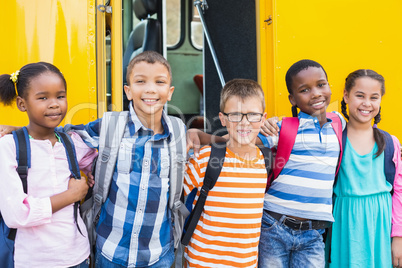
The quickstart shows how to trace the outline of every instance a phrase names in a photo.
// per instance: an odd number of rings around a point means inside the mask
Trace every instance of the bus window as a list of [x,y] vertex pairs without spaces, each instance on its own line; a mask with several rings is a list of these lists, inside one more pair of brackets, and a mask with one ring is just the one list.
[[181,24],[182,26],[181,9],[181,0],[168,0],[170,1],[166,1],[166,26],[167,30],[166,45],[167,47],[172,48],[178,46],[182,38],[182,29]]
[[202,26],[198,12],[197,8],[195,7],[193,7],[193,14],[191,22],[191,42],[193,46],[197,49],[202,50],[203,46],[203,31]]

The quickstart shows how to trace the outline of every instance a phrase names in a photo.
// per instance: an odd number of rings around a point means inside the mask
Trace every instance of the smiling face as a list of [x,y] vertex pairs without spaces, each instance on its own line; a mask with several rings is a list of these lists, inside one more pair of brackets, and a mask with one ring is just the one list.
[[131,72],[130,77],[129,85],[123,86],[128,99],[133,101],[133,107],[137,115],[140,119],[145,118],[146,120],[154,118],[160,120],[162,114],[163,108],[167,101],[170,101],[175,87],[170,86],[171,82],[171,78],[168,69],[162,64],[158,62],[153,63],[149,63],[145,61],[142,61],[135,64]]
[[28,89],[24,97],[17,97],[17,105],[20,110],[27,112],[29,119],[29,123],[28,130],[32,131],[32,133],[42,133],[40,135],[54,132],[54,128],[58,126],[66,115],[67,109],[66,89],[63,81],[58,74],[50,72],[45,72],[40,75],[35,77],[30,81]]
[[325,74],[322,68],[313,67],[309,67],[301,71],[292,77],[292,94],[289,95],[289,100],[294,107],[295,105],[303,112],[310,115],[317,117],[320,121],[320,123],[326,123],[326,109],[330,102],[331,98],[331,91]]
[[363,123],[371,124],[372,120],[379,112],[381,102],[382,94],[382,84],[378,81],[369,77],[362,77],[355,80],[355,84],[354,85],[349,92],[344,91],[344,101],[348,104],[349,108],[349,118],[350,122],[354,121],[359,123]]
[[222,125],[226,127],[229,134],[229,141],[228,145],[234,152],[241,148],[246,148],[250,146],[254,148],[257,136],[259,132],[261,127],[265,121],[266,115],[261,104],[261,99],[257,96],[251,96],[245,99],[242,99],[237,96],[232,96],[227,99],[224,109],[224,113],[228,114],[233,113],[244,113],[242,114],[252,113],[263,114],[261,121],[252,123],[247,120],[246,116],[243,117],[241,122],[230,122],[227,117],[221,112],[219,113],[219,117]]

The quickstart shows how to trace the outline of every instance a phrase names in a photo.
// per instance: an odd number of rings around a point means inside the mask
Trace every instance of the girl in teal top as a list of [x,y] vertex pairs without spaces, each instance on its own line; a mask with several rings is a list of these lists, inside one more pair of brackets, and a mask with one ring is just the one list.
[[[346,80],[344,96],[342,103],[342,112],[349,121],[347,125],[347,140],[337,181],[334,187],[334,208],[333,213],[335,220],[332,229],[330,267],[389,267],[402,265],[402,215],[400,198],[395,198],[401,195],[401,163],[399,143],[394,136],[395,151],[396,173],[394,185],[394,198],[389,194],[393,187],[386,179],[384,172],[384,159],[385,139],[375,125],[381,120],[380,107],[381,99],[385,92],[384,79],[381,75],[371,70],[358,70],[349,74]],[[391,219],[394,224],[392,228],[393,239],[391,243]],[[346,111],[346,103],[349,107],[349,116]],[[371,125],[373,118],[375,126]],[[393,200],[396,200],[394,208]]]

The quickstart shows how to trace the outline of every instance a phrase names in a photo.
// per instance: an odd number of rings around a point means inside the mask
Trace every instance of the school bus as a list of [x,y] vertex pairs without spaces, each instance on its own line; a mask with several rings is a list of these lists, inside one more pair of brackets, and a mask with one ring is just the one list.
[[[220,124],[217,117],[219,110],[219,93],[224,83],[234,78],[247,78],[257,80],[264,89],[268,116],[292,116],[284,79],[286,71],[291,64],[301,59],[313,59],[322,64],[326,70],[332,91],[332,101],[328,110],[340,110],[344,81],[349,72],[362,68],[370,68],[382,74],[386,81],[386,93],[382,102],[382,121],[378,126],[402,139],[402,129],[398,123],[400,112],[398,106],[402,97],[400,73],[402,73],[402,53],[398,53],[402,45],[402,36],[397,32],[402,26],[400,14],[402,2],[398,0],[376,1],[372,0],[284,1],[276,0],[220,1],[165,0],[19,0],[15,1],[2,1],[0,56],[0,73],[12,73],[29,62],[48,61],[59,67],[67,79],[69,110],[63,123],[86,123],[102,116],[103,112],[110,110],[123,110],[127,104],[124,98],[123,90],[125,67],[131,57],[143,50],[152,49],[160,51],[171,63],[175,93],[166,108],[170,114],[181,116],[189,127],[198,126],[211,133],[220,133]],[[27,124],[27,117],[14,107],[0,106],[0,124]]]

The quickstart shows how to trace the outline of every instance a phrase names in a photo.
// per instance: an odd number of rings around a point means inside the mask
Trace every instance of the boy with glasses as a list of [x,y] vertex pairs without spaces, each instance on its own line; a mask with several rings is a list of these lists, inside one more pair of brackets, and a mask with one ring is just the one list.
[[[214,187],[210,190],[200,219],[188,245],[185,250],[186,267],[250,267],[257,267],[259,239],[264,196],[267,179],[267,174],[263,154],[255,145],[256,139],[262,125],[266,118],[264,97],[262,89],[255,81],[243,79],[236,79],[227,83],[221,93],[220,112],[219,117],[223,126],[227,127],[228,135],[228,140],[226,144],[226,154],[220,175]],[[199,189],[193,205],[197,202],[204,178],[207,165],[210,158],[211,150],[210,145],[201,149],[198,157],[190,159],[185,176],[184,188],[185,194],[189,194],[194,188]]]

